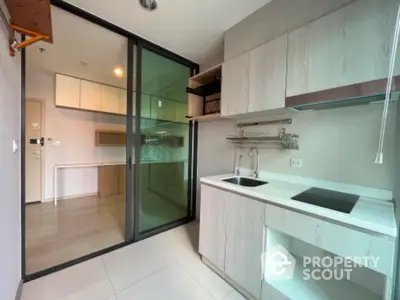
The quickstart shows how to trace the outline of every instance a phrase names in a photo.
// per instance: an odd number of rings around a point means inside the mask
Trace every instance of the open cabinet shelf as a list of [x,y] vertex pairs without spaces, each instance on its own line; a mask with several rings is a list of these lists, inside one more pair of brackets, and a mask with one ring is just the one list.
[[[279,298],[289,299],[326,300],[351,300],[355,299],[370,300],[380,300],[385,299],[384,295],[385,275],[366,267],[359,265],[356,267],[349,257],[343,257],[308,243],[298,238],[284,233],[271,227],[267,227],[265,243],[266,255],[266,259],[271,259],[276,263],[280,262],[290,264],[290,270],[294,270],[293,277],[271,279],[267,274],[278,274],[265,271],[262,289],[262,299],[269,299],[267,295],[278,292],[284,296]],[[340,263],[333,265],[328,261],[336,261],[336,258],[345,259],[349,264]],[[323,262],[314,266],[314,260]],[[308,261],[304,261],[306,257]]]
[[302,258],[295,256],[296,262],[295,272],[293,278],[289,280],[284,280],[268,281],[264,283],[269,285],[277,290],[289,299],[296,299],[319,300],[323,299],[328,300],[338,300],[336,299],[347,300],[359,299],[366,300],[381,300],[381,297],[362,287],[348,280],[304,280],[303,267]]
[[216,114],[211,114],[205,115],[189,118],[190,121],[208,121],[215,120],[220,118],[220,114],[218,113],[214,113]]
[[189,120],[207,120],[210,118],[217,118],[220,112],[221,94],[222,65],[220,64],[197,75],[189,79],[189,85],[187,89],[188,97],[188,116]]

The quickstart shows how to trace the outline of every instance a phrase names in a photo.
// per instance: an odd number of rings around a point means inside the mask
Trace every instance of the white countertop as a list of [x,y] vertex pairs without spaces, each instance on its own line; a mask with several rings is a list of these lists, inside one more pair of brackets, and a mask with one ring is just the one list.
[[[394,213],[394,206],[392,200],[392,192],[384,190],[338,183],[323,181],[271,173],[261,172],[260,179],[269,182],[267,184],[256,187],[245,187],[221,181],[222,179],[234,176],[233,174],[227,174],[201,178],[201,182],[210,185],[251,197],[273,204],[278,204],[281,206],[291,208],[338,222],[394,237],[398,236]],[[312,187],[323,188],[348,193],[360,195],[359,199],[352,210],[350,214],[348,214],[290,199]],[[242,174],[249,174],[248,171],[244,172],[242,170]]]

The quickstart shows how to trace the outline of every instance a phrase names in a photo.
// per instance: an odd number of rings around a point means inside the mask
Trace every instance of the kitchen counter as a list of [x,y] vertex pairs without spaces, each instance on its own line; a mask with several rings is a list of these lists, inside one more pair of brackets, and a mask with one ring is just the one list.
[[[200,178],[202,183],[216,187],[273,204],[320,217],[347,225],[355,226],[359,228],[394,237],[398,236],[394,213],[394,207],[392,199],[392,192],[384,190],[352,185],[298,177],[264,172],[261,172],[260,179],[269,182],[267,184],[256,187],[248,187],[240,186],[222,181],[222,179],[234,176],[233,174],[227,174]],[[359,199],[350,213],[348,214],[290,199],[312,187],[316,187],[360,195]],[[242,172],[242,174],[250,174],[250,171]]]

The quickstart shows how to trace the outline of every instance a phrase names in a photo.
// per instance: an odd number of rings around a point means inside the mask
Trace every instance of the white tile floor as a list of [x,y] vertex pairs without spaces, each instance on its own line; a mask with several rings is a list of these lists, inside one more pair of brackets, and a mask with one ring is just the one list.
[[198,300],[241,300],[245,299],[224,281],[204,265],[197,254],[198,230],[198,223],[191,223],[99,257],[28,283],[24,285],[22,300]]

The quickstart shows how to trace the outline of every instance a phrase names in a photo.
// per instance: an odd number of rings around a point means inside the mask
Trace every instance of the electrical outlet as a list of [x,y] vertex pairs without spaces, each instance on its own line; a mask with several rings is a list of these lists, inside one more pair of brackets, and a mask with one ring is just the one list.
[[292,168],[302,168],[303,166],[302,158],[300,157],[292,157],[290,161],[290,164]]

